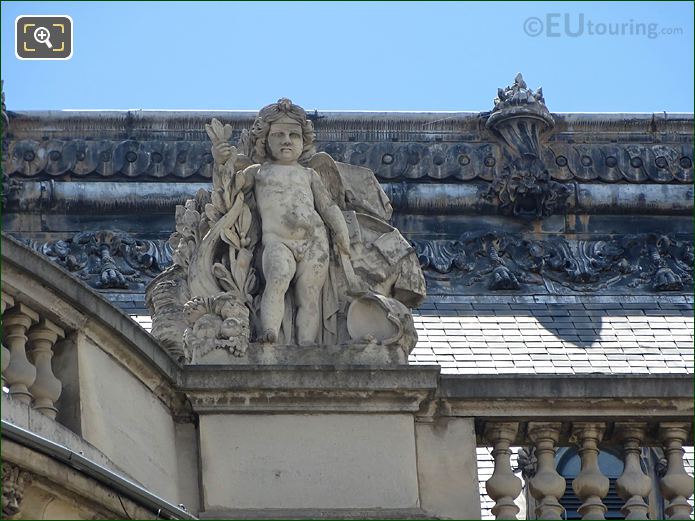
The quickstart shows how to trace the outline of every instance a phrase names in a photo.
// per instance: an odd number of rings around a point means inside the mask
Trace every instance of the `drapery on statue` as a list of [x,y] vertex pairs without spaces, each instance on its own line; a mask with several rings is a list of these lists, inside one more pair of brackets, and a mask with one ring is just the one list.
[[153,318],[153,333],[179,360],[191,363],[225,363],[219,351],[226,351],[228,364],[245,357],[249,345],[262,347],[273,344],[308,346],[319,345],[381,344],[400,347],[406,357],[417,341],[409,308],[417,306],[425,296],[424,278],[412,247],[388,222],[393,208],[370,169],[337,163],[327,153],[314,153],[314,129],[304,110],[286,98],[261,109],[250,132],[243,134],[238,148],[228,143],[233,129],[214,119],[205,128],[211,140],[214,162],[213,191],[201,190],[176,211],[176,231],[170,239],[174,252],[174,265],[152,281],[147,291],[147,303]]

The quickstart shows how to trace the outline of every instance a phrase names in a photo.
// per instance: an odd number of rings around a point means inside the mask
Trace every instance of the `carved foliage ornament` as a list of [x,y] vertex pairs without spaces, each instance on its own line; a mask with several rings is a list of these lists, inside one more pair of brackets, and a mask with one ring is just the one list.
[[611,287],[640,288],[648,292],[685,291],[693,284],[693,247],[691,241],[678,239],[671,235],[643,234],[601,239],[570,241],[560,236],[544,240],[527,240],[516,234],[491,233],[466,233],[457,240],[439,241],[411,241],[416,249],[431,291],[441,280],[444,288],[453,281],[464,286],[498,290],[518,290],[537,291],[544,288],[551,292],[564,288],[579,292],[600,291]]
[[32,478],[30,473],[9,462],[2,462],[2,509],[3,517],[6,518],[13,516],[20,512],[22,500],[24,495],[25,488],[31,484]]
[[147,240],[137,239],[124,232],[111,230],[79,232],[69,239],[61,240],[45,241],[26,240],[30,247],[43,254],[69,271],[80,277],[88,284],[97,289],[117,289],[142,290],[149,281],[171,264],[171,249],[165,241]]

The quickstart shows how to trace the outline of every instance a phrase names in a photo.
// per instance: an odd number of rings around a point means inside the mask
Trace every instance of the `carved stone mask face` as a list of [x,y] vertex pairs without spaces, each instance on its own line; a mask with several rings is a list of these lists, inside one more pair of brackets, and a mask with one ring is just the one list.
[[275,161],[281,164],[291,164],[297,161],[301,155],[303,150],[303,144],[302,129],[299,123],[276,122],[271,124],[267,140],[267,145],[271,158]]

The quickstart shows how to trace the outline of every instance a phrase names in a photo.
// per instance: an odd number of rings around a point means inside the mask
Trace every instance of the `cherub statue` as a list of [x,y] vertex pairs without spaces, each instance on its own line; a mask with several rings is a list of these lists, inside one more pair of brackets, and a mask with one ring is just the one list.
[[[260,319],[263,331],[257,340],[272,343],[277,342],[285,310],[285,293],[292,289],[297,310],[295,324],[297,341],[300,345],[315,344],[321,323],[320,307],[321,291],[328,275],[330,247],[326,227],[332,232],[335,243],[341,253],[349,256],[349,237],[347,225],[339,207],[332,199],[316,170],[301,165],[298,161],[313,150],[313,127],[304,110],[286,98],[261,110],[251,130],[251,137],[254,143],[252,159],[263,161],[236,173],[242,180],[234,183],[241,186],[244,192],[253,189],[258,212],[260,216],[263,251],[262,256],[262,271],[266,284],[261,300]],[[213,157],[217,163],[224,165],[234,156],[234,148],[227,142],[220,142],[212,146]]]
[[176,358],[191,363],[242,363],[258,356],[258,349],[268,345],[339,346],[372,344],[396,347],[402,364],[417,340],[409,307],[418,306],[425,294],[424,279],[414,249],[388,221],[392,212],[390,202],[370,169],[335,162],[328,154],[314,151],[314,129],[304,110],[285,98],[260,110],[249,133],[243,134],[238,146],[231,145],[232,127],[214,120],[205,128],[211,140],[214,162],[212,191],[201,190],[176,211],[176,231],[170,238],[175,263],[148,286],[146,301],[153,315],[153,333]]

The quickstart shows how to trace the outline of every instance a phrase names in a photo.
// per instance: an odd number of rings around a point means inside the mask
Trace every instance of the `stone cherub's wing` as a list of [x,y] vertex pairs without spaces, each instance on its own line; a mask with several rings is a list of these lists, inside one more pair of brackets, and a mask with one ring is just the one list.
[[335,162],[341,177],[345,191],[346,208],[352,210],[370,215],[386,221],[388,221],[391,217],[393,209],[389,200],[386,194],[376,178],[372,170],[363,167],[339,162]]
[[345,209],[345,190],[342,179],[338,170],[336,163],[330,155],[324,152],[320,152],[313,155],[309,160],[307,165],[318,173],[323,183],[330,195],[332,200],[336,203],[341,210]]

